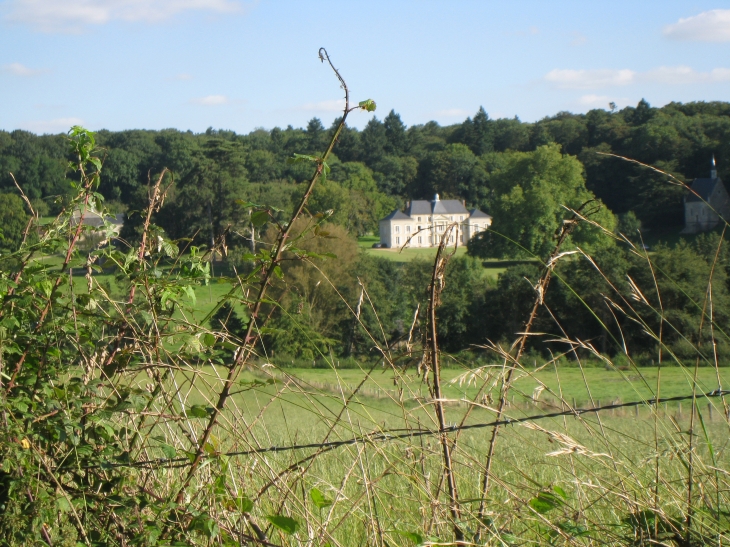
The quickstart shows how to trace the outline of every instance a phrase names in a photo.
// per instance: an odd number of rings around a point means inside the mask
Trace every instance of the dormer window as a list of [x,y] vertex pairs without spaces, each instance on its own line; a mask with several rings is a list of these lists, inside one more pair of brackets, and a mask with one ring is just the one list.
[[419,217],[421,216],[417,217],[417,221],[420,222],[421,222],[421,217]]

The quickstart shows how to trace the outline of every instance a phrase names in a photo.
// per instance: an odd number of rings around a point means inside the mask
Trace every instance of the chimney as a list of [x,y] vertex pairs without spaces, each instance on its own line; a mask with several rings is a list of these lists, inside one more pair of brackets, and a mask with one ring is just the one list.
[[717,178],[717,174],[716,163],[715,158],[713,153],[711,164],[710,178],[713,179]]
[[434,201],[438,201],[440,200],[439,195],[437,192],[434,197]]
[[465,208],[466,206],[465,200],[466,199],[462,200],[462,203]]

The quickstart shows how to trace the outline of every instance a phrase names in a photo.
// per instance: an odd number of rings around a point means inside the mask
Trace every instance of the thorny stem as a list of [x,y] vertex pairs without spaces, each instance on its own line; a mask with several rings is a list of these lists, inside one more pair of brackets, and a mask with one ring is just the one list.
[[245,365],[253,351],[254,333],[257,318],[261,310],[265,296],[275,270],[282,260],[282,255],[287,246],[287,242],[296,221],[302,214],[318,180],[322,174],[325,162],[331,153],[346,122],[347,116],[351,110],[349,104],[349,89],[339,72],[333,65],[325,49],[320,47],[319,54],[320,60],[328,63],[340,82],[345,94],[345,106],[342,119],[333,135],[325,152],[317,162],[317,168],[309,183],[305,192],[286,226],[280,233],[274,245],[271,259],[266,268],[256,297],[251,312],[250,318],[241,349],[229,370],[216,404],[197,446],[195,455],[188,472],[173,498],[178,503],[182,502],[185,492],[202,461],[205,453],[204,448],[210,437],[213,429],[228,400],[233,385],[241,369]]
[[[80,211],[79,220],[67,250],[64,261],[60,269],[62,272],[66,270],[69,264],[83,227],[83,219],[87,210],[92,188],[93,176],[89,177],[86,173],[82,164],[80,162],[79,167],[84,185],[84,197],[82,210]],[[40,331],[51,308],[53,302],[63,280],[63,276],[58,276],[53,286],[45,306],[41,313],[34,330],[34,335]],[[32,340],[26,347],[18,361],[11,377],[6,387],[6,392],[10,392],[14,386],[17,376],[20,372],[31,348],[33,344]]]
[[[505,358],[503,362],[503,369],[507,367],[509,360],[518,363],[523,353],[530,332],[538,311],[543,302],[554,268],[557,262],[561,247],[578,222],[578,214],[576,211],[571,219],[564,221],[557,234],[557,242],[547,262],[543,273],[535,288],[537,292],[533,306],[523,331],[512,347],[517,349],[514,359]],[[482,480],[480,501],[477,520],[483,522],[486,506],[486,501],[490,485],[491,470],[499,427],[498,425],[492,429]],[[507,400],[515,365],[510,365],[502,380],[496,418],[497,422],[502,419]],[[590,202],[586,202],[577,211],[581,210]]]
[[440,301],[440,294],[444,287],[444,280],[445,270],[449,257],[443,258],[442,255],[447,241],[455,225],[451,225],[444,231],[436,256],[429,291],[428,320],[428,339],[433,375],[433,393],[434,405],[439,427],[439,438],[442,449],[443,464],[448,489],[450,510],[454,534],[458,544],[462,544],[465,536],[458,524],[460,517],[460,511],[451,450],[450,440],[446,432],[446,425],[441,387],[441,375],[437,335],[436,310]]

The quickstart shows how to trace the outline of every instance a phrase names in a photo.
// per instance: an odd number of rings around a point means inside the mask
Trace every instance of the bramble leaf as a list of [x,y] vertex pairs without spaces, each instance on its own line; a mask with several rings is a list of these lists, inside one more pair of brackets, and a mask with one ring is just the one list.
[[277,528],[289,535],[294,534],[297,530],[299,526],[298,522],[292,518],[280,515],[268,515],[266,518],[269,522]]
[[371,99],[367,99],[367,100],[359,102],[359,106],[360,108],[369,112],[372,112],[376,110],[376,103]]
[[322,509],[331,505],[333,502],[325,497],[323,493],[317,488],[312,488],[310,491],[310,496],[313,502],[317,508]]

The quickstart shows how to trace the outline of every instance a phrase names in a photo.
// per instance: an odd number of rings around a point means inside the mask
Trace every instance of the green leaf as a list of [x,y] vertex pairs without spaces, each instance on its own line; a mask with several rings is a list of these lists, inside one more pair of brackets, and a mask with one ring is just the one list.
[[359,102],[359,106],[360,108],[369,112],[372,112],[376,110],[376,103],[371,99],[367,99],[367,100]]
[[568,495],[562,488],[558,486],[553,486],[553,491],[555,492],[564,499],[568,500]]
[[333,502],[325,497],[321,491],[316,488],[312,488],[310,491],[310,496],[313,502],[317,508],[322,509],[326,507],[331,506]]
[[252,500],[245,496],[240,496],[235,498],[234,502],[236,507],[239,512],[244,513],[248,513],[253,510],[254,504]]
[[254,226],[259,227],[263,225],[268,221],[270,217],[268,211],[257,211],[251,214],[250,221]]
[[216,341],[216,337],[212,334],[211,333],[207,333],[203,335],[202,339],[203,343],[206,347],[210,347],[214,346]]
[[320,160],[315,157],[310,155],[300,154],[295,153],[292,157],[287,159],[287,163],[293,164],[303,162],[317,162]]
[[538,513],[543,514],[561,506],[564,505],[564,501],[559,497],[551,492],[542,492],[529,501],[529,505]]
[[174,447],[170,445],[165,443],[161,443],[160,445],[160,449],[161,449],[166,458],[170,459],[175,458],[177,453],[175,448]]
[[283,279],[284,275],[282,270],[280,266],[278,265],[274,267],[273,272],[279,279]]
[[189,410],[188,413],[190,416],[198,418],[204,418],[208,417],[208,413],[204,405],[192,405]]
[[292,518],[280,515],[269,515],[265,517],[269,522],[277,528],[289,535],[294,534],[297,530],[299,526],[298,522]]
[[424,540],[423,536],[417,533],[405,531],[395,530],[396,533],[413,541],[416,545],[420,545]]

